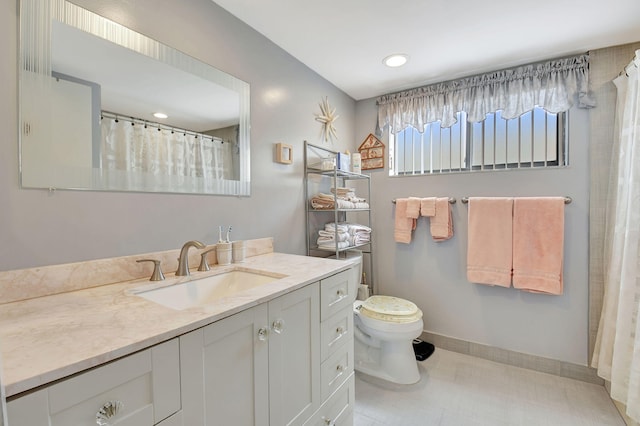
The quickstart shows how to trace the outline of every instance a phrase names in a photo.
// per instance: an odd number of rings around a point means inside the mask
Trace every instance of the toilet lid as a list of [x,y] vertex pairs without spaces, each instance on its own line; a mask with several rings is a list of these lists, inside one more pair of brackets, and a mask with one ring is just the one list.
[[404,299],[390,296],[381,296],[377,295],[370,297],[364,301],[360,309],[361,314],[370,318],[386,322],[403,323],[413,322],[421,319],[423,315],[421,310],[413,303]]

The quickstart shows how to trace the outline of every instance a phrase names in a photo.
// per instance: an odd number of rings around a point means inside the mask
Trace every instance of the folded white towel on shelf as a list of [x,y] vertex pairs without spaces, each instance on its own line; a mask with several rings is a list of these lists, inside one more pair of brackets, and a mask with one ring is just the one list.
[[[324,242],[318,243],[318,247],[322,249],[335,249],[336,247],[336,241],[331,241],[333,242]],[[349,247],[352,245],[347,241],[339,242],[341,241],[337,242],[337,246],[338,249],[344,249]]]
[[325,224],[325,230],[328,231],[333,231],[337,229],[340,232],[344,232],[348,233],[349,232],[349,228],[348,224],[336,224],[332,222],[330,223]]
[[358,224],[346,224],[348,227],[348,232],[352,234],[364,232],[365,233],[371,233],[371,228],[364,225]]
[[353,245],[360,245],[368,243],[372,240],[370,240],[370,235],[368,234],[364,234],[362,235],[357,235],[353,236],[353,241],[352,239]]
[[[319,230],[317,244],[323,248],[335,248],[335,240],[338,239],[340,249],[352,246],[362,245],[371,242],[371,228],[367,226],[359,224],[341,223],[337,225],[334,223],[327,223],[324,230]],[[346,245],[341,243],[347,243]]]
[[347,199],[352,202],[357,203],[365,203],[367,202],[365,198],[359,197],[354,194],[352,196],[348,196]]
[[342,209],[366,209],[371,208],[364,198],[356,197],[352,191],[348,196],[344,196],[340,195],[336,196],[332,194],[320,193],[317,194],[310,199],[310,203],[313,209],[319,210]]
[[326,241],[329,240],[334,241],[332,240],[336,239],[339,241],[348,241],[351,235],[347,232],[336,232],[338,233],[323,230],[319,230],[318,232],[319,236],[318,240],[322,239]]
[[354,202],[354,208],[359,209],[367,209],[371,206],[368,203],[364,202]]

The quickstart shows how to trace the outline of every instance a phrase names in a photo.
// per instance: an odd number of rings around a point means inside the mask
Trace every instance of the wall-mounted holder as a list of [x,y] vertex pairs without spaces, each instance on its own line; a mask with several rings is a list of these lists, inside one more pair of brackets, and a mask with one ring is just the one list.
[[276,143],[276,162],[283,164],[293,164],[293,148],[291,145],[283,143]]

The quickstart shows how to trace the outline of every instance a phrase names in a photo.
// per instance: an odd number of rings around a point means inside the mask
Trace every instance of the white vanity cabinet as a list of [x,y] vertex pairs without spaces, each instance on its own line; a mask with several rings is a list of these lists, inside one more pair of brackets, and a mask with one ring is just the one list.
[[184,420],[186,424],[194,426],[233,425],[277,425],[302,424],[320,405],[320,366],[319,283],[314,283],[180,337]]
[[347,270],[307,285],[160,344],[13,398],[8,403],[8,420],[10,426],[68,426],[100,424],[95,416],[103,408],[108,418],[102,425],[120,426],[217,426],[351,425],[354,393],[353,366],[353,322],[352,303],[355,298],[356,278],[353,270]]
[[355,297],[358,267],[330,277],[322,281],[321,294],[321,386],[322,404],[319,410],[306,422],[304,426],[347,426],[353,424],[353,411],[355,387],[354,380],[353,303]]
[[[9,426],[52,426],[97,425],[96,414],[103,408],[109,425],[118,426],[183,426],[180,410],[181,406],[179,361],[179,343],[177,338],[112,362],[53,384],[9,401],[7,405]],[[109,406],[113,407],[114,413],[109,413]]]
[[182,336],[180,347],[184,425],[193,426],[236,425],[278,426],[312,424],[350,425],[352,421],[353,391],[353,324],[352,303],[355,298],[356,285],[352,271],[344,271]]

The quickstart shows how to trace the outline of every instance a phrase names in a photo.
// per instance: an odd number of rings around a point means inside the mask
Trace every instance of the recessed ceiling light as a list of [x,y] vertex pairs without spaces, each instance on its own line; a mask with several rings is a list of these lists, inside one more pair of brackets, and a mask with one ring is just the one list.
[[168,115],[164,113],[160,112],[155,112],[157,113],[153,113],[153,116],[159,119],[164,119],[168,118]]
[[408,60],[408,55],[404,54],[393,54],[383,59],[383,63],[388,66],[391,67],[399,67],[405,64]]

